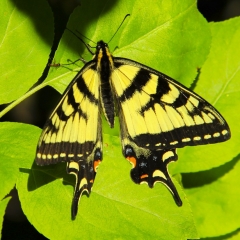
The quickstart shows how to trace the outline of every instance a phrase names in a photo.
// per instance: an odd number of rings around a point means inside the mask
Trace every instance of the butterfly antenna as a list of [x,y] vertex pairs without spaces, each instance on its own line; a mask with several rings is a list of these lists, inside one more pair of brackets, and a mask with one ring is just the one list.
[[121,23],[112,37],[109,41],[108,44],[109,44],[116,34],[124,22],[127,17],[131,15],[129,14],[127,14],[124,18]]
[[89,38],[85,36],[80,32],[77,30],[75,31],[84,38],[90,41],[95,44],[97,43],[95,42]]
[[[71,30],[67,28],[66,29],[79,39],[85,46],[92,55],[94,55],[94,52],[90,49],[92,48],[94,47],[92,47],[88,44],[74,32]],[[78,34],[79,34],[83,37],[92,42],[96,44],[96,43],[82,34],[76,30]]]

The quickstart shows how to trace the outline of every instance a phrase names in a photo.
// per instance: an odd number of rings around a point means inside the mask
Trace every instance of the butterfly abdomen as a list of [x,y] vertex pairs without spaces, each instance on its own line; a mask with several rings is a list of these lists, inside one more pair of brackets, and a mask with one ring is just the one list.
[[101,56],[100,60],[97,65],[97,72],[99,73],[100,77],[100,97],[103,111],[106,118],[111,128],[114,127],[114,112],[115,114],[114,106],[113,93],[112,88],[110,82],[113,64],[113,62],[112,57],[107,48],[105,43],[101,41],[98,44],[99,48],[97,53],[96,56]]

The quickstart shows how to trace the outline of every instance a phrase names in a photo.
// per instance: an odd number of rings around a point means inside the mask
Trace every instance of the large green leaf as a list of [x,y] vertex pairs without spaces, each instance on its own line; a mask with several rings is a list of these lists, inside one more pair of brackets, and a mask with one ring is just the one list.
[[[29,162],[33,162],[38,136],[39,138],[40,131],[39,129],[30,125],[17,123],[3,122],[0,125],[0,160],[0,180],[1,184],[0,193],[0,209],[0,219],[4,220],[3,218],[7,204],[10,198],[2,200],[13,188],[17,181],[20,167],[25,168],[27,162],[29,167]],[[26,190],[27,185],[23,186]]]
[[46,65],[50,51],[51,43],[51,38],[53,35],[53,21],[50,8],[46,1],[15,1],[1,0],[0,5],[1,24],[0,29],[0,55],[1,59],[0,70],[0,104],[7,103],[12,101],[22,96],[38,79],[41,75],[45,65]]
[[[34,155],[33,148],[35,152],[35,149],[28,143],[36,144],[40,132],[34,134],[30,130],[34,126],[24,124],[12,123],[8,122],[4,122],[0,124],[0,158],[1,158],[0,165],[0,180],[1,184],[0,193],[0,199],[4,198],[10,191],[14,186],[17,180],[20,166],[23,167],[26,160],[34,160]],[[29,156],[33,156],[30,159]],[[33,143],[33,138],[35,140]]]
[[[210,44],[210,34],[207,23],[198,11],[194,0],[178,1],[126,1],[101,1],[94,0],[84,3],[74,12],[67,27],[73,31],[77,30],[95,41],[102,40],[109,41],[126,14],[131,13],[130,17],[126,19],[119,31],[110,43],[110,47],[116,56],[128,57],[161,71],[189,86],[192,82],[196,74],[197,68],[202,65],[208,53]],[[83,64],[79,61],[79,66],[70,65],[71,71],[66,67],[52,68],[46,81],[26,94],[21,96],[25,92],[36,82],[41,75],[47,60],[50,49],[44,38],[49,40],[51,24],[45,23],[51,19],[47,6],[39,2],[37,6],[31,2],[27,6],[24,13],[17,10],[22,8],[22,2],[17,2],[16,6],[9,4],[9,10],[6,14],[8,22],[4,27],[5,32],[2,36],[1,55],[4,57],[0,69],[3,74],[0,79],[0,100],[2,104],[18,98],[17,102],[9,106],[8,110],[27,97],[48,84],[63,92],[76,73]],[[92,57],[80,41],[70,32],[66,31],[55,57],[55,62],[67,63],[69,59],[73,61],[81,56],[90,61]],[[36,34],[35,27],[42,36],[42,42]],[[21,22],[18,28],[13,28],[15,21]],[[18,40],[18,51],[12,48]],[[32,18],[26,18],[30,11]]]
[[[128,236],[144,238],[147,236],[160,236],[164,239],[174,239],[194,237],[196,236],[191,212],[187,201],[184,202],[184,206],[180,208],[176,206],[168,190],[162,185],[157,185],[154,190],[150,189],[146,186],[138,186],[131,182],[129,175],[130,166],[126,160],[122,157],[119,145],[119,137],[114,137],[104,136],[105,148],[105,157],[104,161],[99,168],[99,172],[96,181],[93,192],[89,198],[84,197],[81,201],[78,217],[76,221],[70,221],[70,209],[73,187],[73,179],[66,175],[65,164],[60,164],[43,167],[37,167],[33,162],[37,140],[40,132],[38,128],[29,125],[14,123],[1,123],[2,128],[8,137],[3,140],[1,156],[7,156],[2,162],[5,164],[2,168],[7,169],[9,168],[20,172],[17,183],[18,190],[22,208],[31,223],[42,233],[51,239],[64,239],[68,236],[74,239],[79,237],[79,230],[81,233],[81,239],[87,239],[95,237],[104,236],[103,239],[119,236],[119,237]],[[16,176],[1,174],[2,178],[8,177],[8,181],[16,182]],[[5,187],[13,188],[6,184],[7,180],[1,181]],[[109,224],[109,218],[111,218],[111,224]],[[9,157],[7,153],[12,153]],[[7,162],[10,166],[5,166]]]
[[[180,160],[175,165],[179,172],[188,171],[198,171],[208,169],[219,165],[219,167],[193,174],[187,174],[183,175],[183,181],[186,176],[186,184],[189,188],[185,190],[192,206],[197,228],[201,237],[210,237],[224,235],[239,229],[240,223],[239,217],[240,213],[239,203],[240,199],[239,190],[239,181],[240,169],[239,156],[240,132],[238,124],[240,121],[240,117],[238,113],[240,99],[239,95],[240,63],[239,57],[240,53],[239,45],[240,33],[239,27],[240,23],[240,17],[223,22],[210,24],[213,38],[212,47],[208,59],[204,65],[202,71],[202,75],[196,88],[202,95],[206,95],[225,117],[229,124],[232,132],[232,137],[228,142],[211,146],[205,146],[193,148],[187,148],[181,151],[179,155]],[[208,85],[201,82],[208,79]],[[216,94],[212,97],[211,93]]]
[[[9,124],[6,129],[3,124],[3,146],[1,154],[11,160],[3,163],[3,170],[10,173],[4,178],[4,193],[9,191],[20,174],[17,186],[22,207],[29,220],[38,230],[50,239],[89,239],[93,238],[104,239],[112,238],[127,239],[135,238],[182,239],[197,238],[192,215],[188,202],[178,183],[173,179],[183,200],[183,207],[177,208],[167,188],[158,183],[152,190],[145,186],[137,186],[130,180],[129,172],[131,167],[122,155],[118,138],[104,135],[104,160],[99,169],[91,197],[83,196],[79,206],[79,213],[75,221],[70,220],[70,211],[74,180],[73,176],[66,175],[65,163],[43,167],[33,164],[39,129],[26,125]],[[179,1],[126,1],[82,1],[82,6],[73,13],[68,26],[73,31],[77,30],[91,39],[109,41],[126,14],[131,13],[109,45],[114,55],[133,59],[163,72],[180,81],[187,86],[191,84],[196,74],[197,68],[201,67],[209,51],[210,43],[210,35],[208,24],[198,12],[194,0]],[[211,25],[213,40],[210,56],[202,69],[202,73],[195,89],[202,96],[215,105],[229,122],[233,135],[233,140],[222,144],[198,147],[186,148],[180,151],[178,163],[171,164],[175,173],[205,170],[228,162],[238,154],[238,117],[236,110],[238,106],[238,90],[237,79],[239,75],[237,57],[239,34],[238,30],[239,20],[234,18],[232,21]],[[46,14],[45,20],[51,18],[46,3],[30,3],[27,7],[32,10],[32,19],[26,16],[21,7],[24,1],[20,1],[15,5],[2,1],[1,5],[5,8],[4,23],[0,29],[3,44],[0,49],[3,60],[0,83],[1,103],[8,102],[21,96],[37,80],[45,65],[50,51],[49,45],[37,36],[33,26],[38,26],[38,32],[49,32],[49,23],[37,24],[41,14]],[[222,225],[224,211],[228,209],[228,216],[233,212],[223,195],[217,193],[223,188],[232,198],[231,203],[235,206],[238,199],[232,193],[238,186],[233,179],[239,172],[234,168],[224,177],[214,178],[209,185],[186,190],[194,210],[197,226],[202,236],[215,236],[217,232],[212,232],[207,225],[211,223],[211,219]],[[58,50],[55,62],[67,63],[67,59],[76,60],[81,56],[88,60],[92,59],[81,42],[70,33],[66,32]],[[46,81],[39,88],[49,84],[62,93],[83,63],[79,62],[78,66],[73,65],[69,66],[73,71],[65,68],[52,68]],[[207,204],[213,204],[213,200],[204,204],[203,195],[219,201],[219,205],[213,206],[213,214],[208,213]],[[219,234],[236,229],[237,223],[224,225]],[[18,45],[19,51],[13,51],[10,47]],[[232,214],[230,223],[234,222],[237,214]],[[227,189],[223,187],[229,183],[233,184]],[[6,153],[13,152],[9,157]],[[202,195],[195,194],[198,190]],[[11,144],[14,140],[18,144]],[[204,210],[199,212],[198,207]],[[206,214],[210,219],[205,219]]]
[[[71,220],[70,210],[73,191],[74,180],[67,175],[65,169],[65,163],[44,167],[32,166],[32,161],[29,161],[29,167],[22,170],[17,186],[23,210],[29,220],[37,229],[41,233],[51,239],[64,239],[68,238],[73,239],[110,239],[114,238],[125,239],[144,239],[148,238],[171,239],[184,239],[197,237],[189,204],[186,200],[181,208],[177,207],[170,193],[164,185],[158,183],[153,189],[149,189],[146,185],[140,186],[133,183],[130,178],[129,173],[131,166],[124,158],[119,147],[119,138],[107,135],[104,135],[104,160],[99,167],[92,193],[90,197],[82,196],[79,207],[79,212],[75,221]],[[178,184],[174,181],[178,188],[183,199],[185,198]]]
[[193,147],[187,147],[179,151],[179,157],[180,161],[174,166],[177,167],[176,172],[192,172],[210,169],[210,168],[219,166],[231,160],[238,155],[239,151],[240,137],[240,131],[238,124],[240,121],[240,116],[237,110],[240,104],[240,87],[239,83],[240,75],[240,61],[238,56],[240,55],[239,43],[240,35],[240,30],[238,26],[240,25],[240,17],[223,22],[210,24],[212,35],[212,45],[210,53],[206,62],[201,70],[200,78],[195,89],[195,91],[208,100],[218,109],[228,122],[232,135],[231,139],[226,142],[213,145]]
[[[202,65],[208,53],[210,44],[210,33],[207,23],[197,10],[195,1],[191,0],[184,1],[153,1],[122,1],[114,2],[93,0],[88,3],[82,3],[81,7],[76,10],[69,21],[68,28],[74,31],[76,29],[81,33],[94,41],[104,40],[105,42],[109,41],[126,14],[130,13],[132,15],[126,19],[123,25],[111,42],[109,46],[112,51],[117,47],[113,54],[115,56],[129,58],[152,67],[169,75],[189,86],[195,77],[197,68]],[[69,59],[74,60],[78,59],[80,55],[87,60],[93,58],[88,52],[81,42],[70,33],[66,32],[60,45],[59,50],[56,56],[56,61],[65,62]],[[74,74],[58,68],[58,75],[52,72],[47,81],[59,91],[63,92]],[[91,41],[89,45],[95,45]]]
[[205,178],[210,178],[212,174],[217,171],[224,171],[225,169],[225,174],[218,178],[214,181],[199,187],[187,189],[185,191],[192,207],[197,228],[199,233],[201,237],[207,237],[223,235],[227,233],[231,232],[239,228],[240,224],[240,217],[239,219],[240,212],[239,203],[240,201],[239,186],[240,164],[239,157],[234,161],[235,164],[229,170],[229,166],[223,166],[222,169],[216,169],[205,173]]

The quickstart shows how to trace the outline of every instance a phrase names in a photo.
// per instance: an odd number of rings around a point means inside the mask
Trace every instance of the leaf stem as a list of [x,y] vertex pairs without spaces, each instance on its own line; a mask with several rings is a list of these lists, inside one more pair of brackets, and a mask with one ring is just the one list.
[[[24,95],[20,97],[16,100],[11,103],[5,108],[0,112],[0,118],[21,102],[39,90],[53,82],[58,80],[59,78],[64,76],[74,71],[69,72],[69,71],[59,76],[52,79],[44,82],[40,84],[34,88],[24,94]],[[77,73],[79,70],[78,68],[78,70]]]
[[5,108],[0,112],[0,119],[3,116],[17,105],[28,97],[30,96],[42,88],[49,84],[49,80],[48,82],[45,82],[41,84],[27,92],[16,100],[11,103]]

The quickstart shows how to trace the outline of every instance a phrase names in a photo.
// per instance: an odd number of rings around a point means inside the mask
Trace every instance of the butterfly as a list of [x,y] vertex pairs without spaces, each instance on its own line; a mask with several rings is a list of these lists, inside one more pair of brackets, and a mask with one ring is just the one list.
[[102,130],[101,113],[103,113],[110,127],[114,127],[115,114],[119,116],[122,151],[125,158],[132,164],[131,177],[134,182],[139,184],[146,183],[152,188],[157,181],[165,184],[172,194],[178,206],[183,204],[168,172],[167,165],[178,158],[176,151],[177,148],[221,142],[228,140],[231,134],[228,124],[217,110],[205,100],[168,76],[151,68],[129,59],[112,56],[106,43],[100,40],[96,46],[96,51],[91,61],[87,62],[74,78],[65,91],[59,103],[44,126],[37,148],[36,161],[38,165],[54,164],[63,161],[67,162],[67,173],[76,175],[76,181],[71,211],[72,219],[76,218],[79,200],[83,192],[90,194],[99,165],[102,160]]

